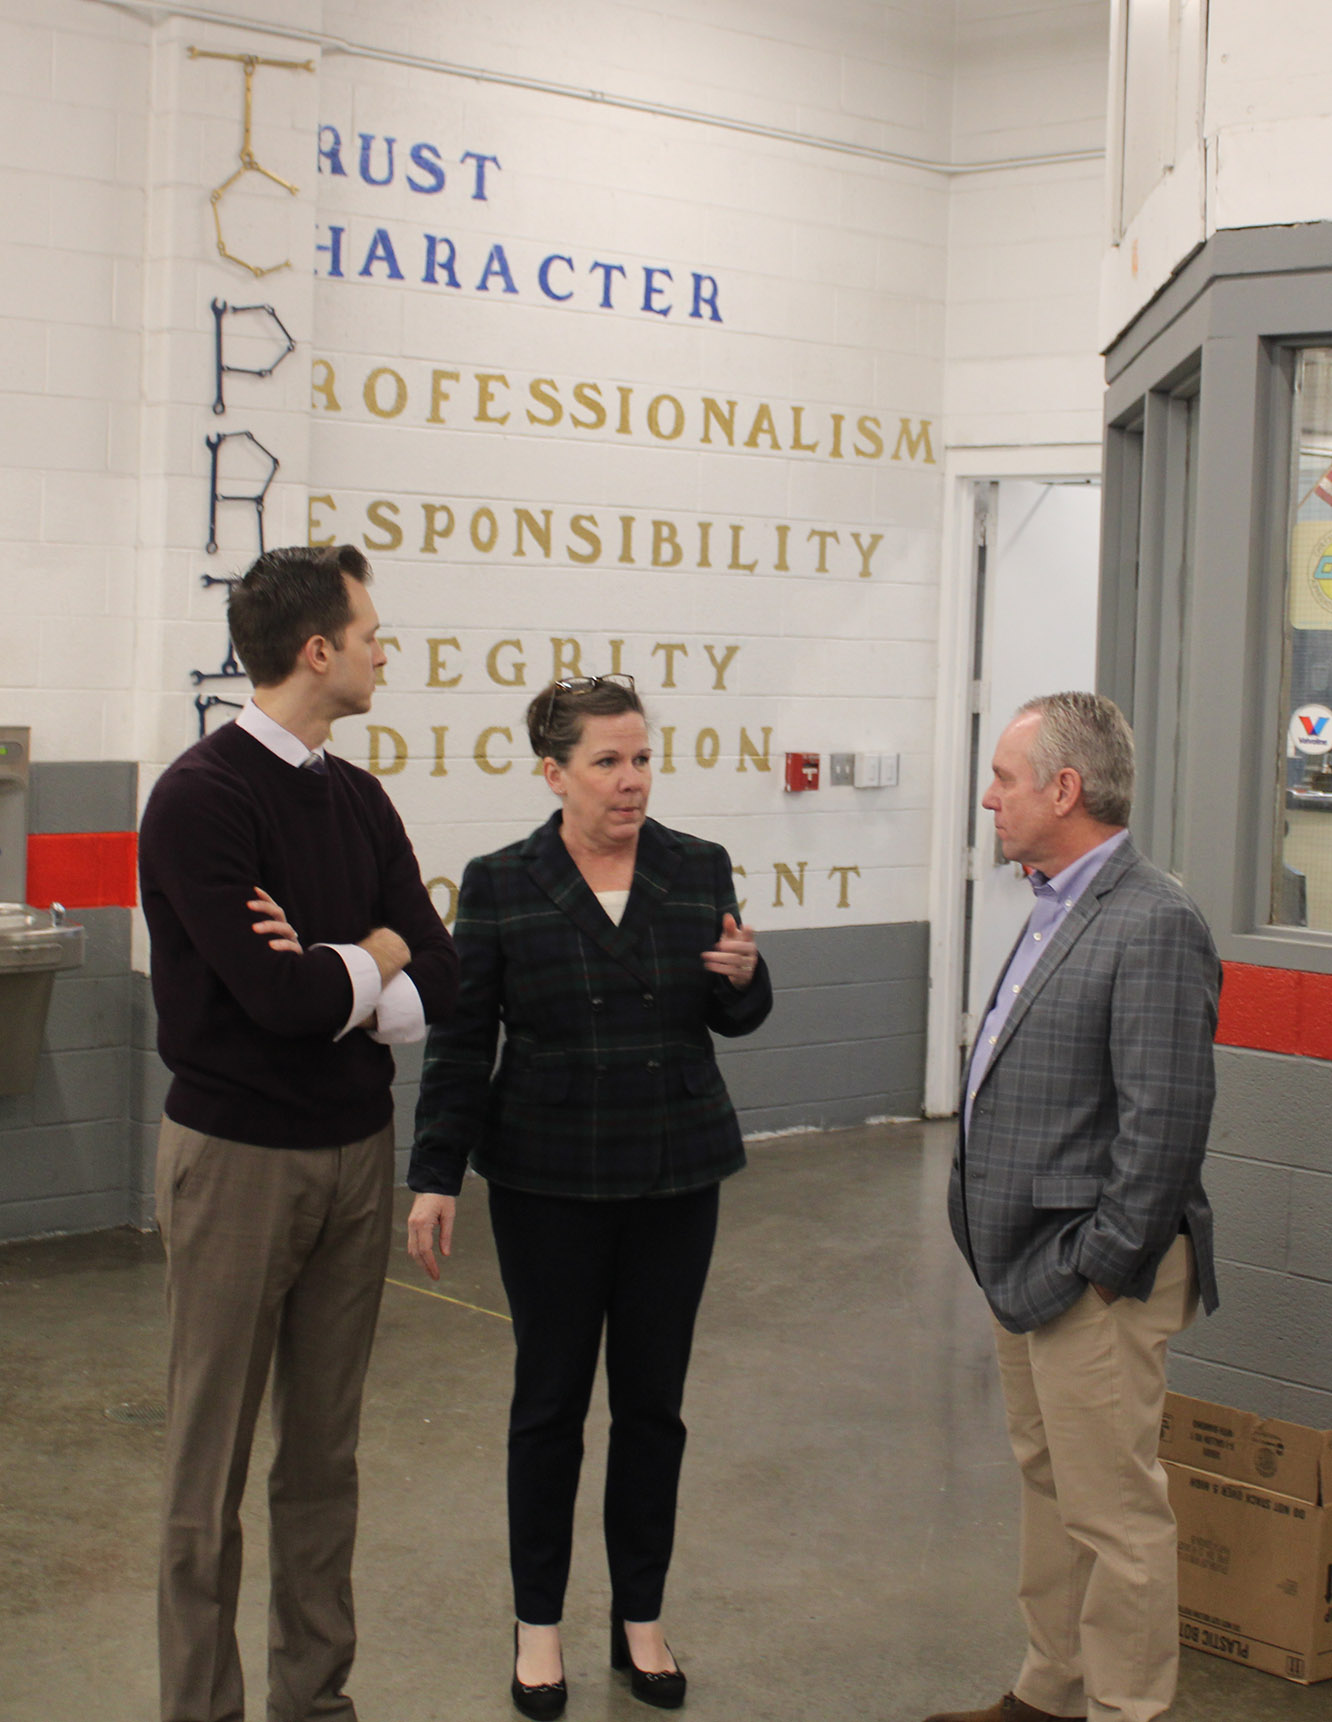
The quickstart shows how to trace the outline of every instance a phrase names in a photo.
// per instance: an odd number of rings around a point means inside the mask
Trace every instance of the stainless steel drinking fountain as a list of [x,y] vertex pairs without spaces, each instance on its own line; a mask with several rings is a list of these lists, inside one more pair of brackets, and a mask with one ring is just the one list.
[[84,931],[82,926],[66,924],[64,907],[36,908],[26,904],[30,730],[23,727],[0,727],[0,1096],[27,1093],[33,1088],[55,976],[59,971],[80,966],[84,958]]

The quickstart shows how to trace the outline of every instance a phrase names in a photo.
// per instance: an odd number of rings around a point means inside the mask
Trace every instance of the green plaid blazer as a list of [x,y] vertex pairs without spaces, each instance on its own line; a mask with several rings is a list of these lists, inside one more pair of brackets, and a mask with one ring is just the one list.
[[461,964],[461,988],[454,1020],[431,1029],[426,1049],[408,1183],[412,1190],[456,1194],[468,1160],[487,1179],[522,1190],[595,1199],[676,1193],[704,1187],[741,1168],[745,1158],[739,1128],[715,1058],[710,1031],[731,1037],[755,1030],[772,1009],[771,982],[761,958],[751,985],[742,992],[704,968],[700,955],[717,941],[725,912],[738,916],[729,858],[722,847],[646,821],[639,835],[634,879],[623,919],[616,927],[602,909],[563,845],[559,812],[526,839],[469,863],[463,878],[454,937]]

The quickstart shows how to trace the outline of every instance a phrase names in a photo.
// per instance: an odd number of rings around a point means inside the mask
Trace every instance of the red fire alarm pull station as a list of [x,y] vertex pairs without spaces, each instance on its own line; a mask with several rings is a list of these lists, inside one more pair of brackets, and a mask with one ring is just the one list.
[[819,754],[807,752],[787,752],[785,756],[785,788],[789,793],[817,789],[819,785]]

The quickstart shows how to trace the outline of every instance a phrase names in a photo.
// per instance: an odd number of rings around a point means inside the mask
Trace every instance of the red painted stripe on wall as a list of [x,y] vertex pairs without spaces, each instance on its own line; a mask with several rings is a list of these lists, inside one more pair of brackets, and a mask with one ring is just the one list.
[[71,909],[111,906],[133,906],[137,901],[137,832],[106,832],[102,833],[33,834],[28,837],[28,902],[42,908],[56,901]]
[[1218,1044],[1327,1060],[1332,1060],[1332,975],[1225,962],[1217,1040]]

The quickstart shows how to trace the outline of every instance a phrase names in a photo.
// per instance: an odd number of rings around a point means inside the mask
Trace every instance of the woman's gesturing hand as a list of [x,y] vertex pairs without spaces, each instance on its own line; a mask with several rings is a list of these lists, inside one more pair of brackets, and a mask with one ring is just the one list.
[[757,965],[758,955],[753,929],[747,925],[738,925],[734,917],[728,913],[724,916],[722,934],[715,946],[702,954],[703,964],[712,972],[727,979],[739,991],[750,985]]

